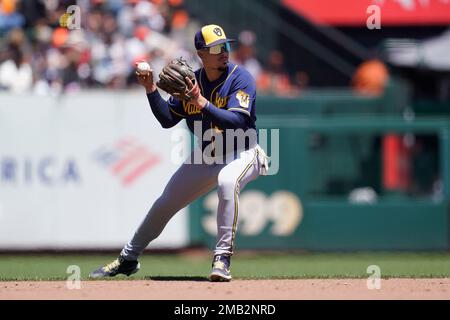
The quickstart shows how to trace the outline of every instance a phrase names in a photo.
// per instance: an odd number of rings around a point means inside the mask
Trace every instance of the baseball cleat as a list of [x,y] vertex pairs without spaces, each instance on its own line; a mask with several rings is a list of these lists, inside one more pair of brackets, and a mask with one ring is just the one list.
[[214,257],[212,265],[212,270],[209,279],[212,282],[227,282],[231,280],[232,278],[230,271],[230,264],[231,264],[229,256],[224,256],[218,255]]
[[96,278],[113,277],[119,274],[124,274],[129,276],[139,271],[140,267],[140,263],[137,261],[130,261],[126,260],[120,255],[116,260],[90,273],[89,276],[91,278]]

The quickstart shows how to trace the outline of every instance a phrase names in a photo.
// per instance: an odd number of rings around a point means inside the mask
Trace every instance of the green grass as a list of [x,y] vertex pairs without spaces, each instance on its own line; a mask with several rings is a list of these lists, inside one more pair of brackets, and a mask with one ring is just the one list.
[[[368,265],[378,265],[381,269],[382,278],[399,277],[412,277],[416,278],[431,277],[450,277],[450,254],[445,253],[299,253],[241,254],[237,253],[232,259],[232,271],[234,278],[246,279],[305,278],[365,278],[369,276],[366,272]],[[69,275],[66,271],[69,265],[78,265],[81,270],[82,279],[86,279],[89,272],[115,259],[115,255],[62,255],[0,255],[0,280],[4,281],[21,280],[66,280]],[[193,279],[206,277],[210,269],[210,259],[209,255],[201,256],[194,256],[175,254],[153,254],[147,253],[140,259],[141,265],[141,271],[130,278],[120,276],[112,279]]]

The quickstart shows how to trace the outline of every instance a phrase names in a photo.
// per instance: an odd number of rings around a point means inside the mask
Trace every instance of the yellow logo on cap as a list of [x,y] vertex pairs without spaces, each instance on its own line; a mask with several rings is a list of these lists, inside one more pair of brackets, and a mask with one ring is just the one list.
[[225,33],[221,27],[217,25],[206,25],[208,26],[204,26],[201,30],[206,45],[208,45],[214,42],[222,39],[226,39],[226,37]]

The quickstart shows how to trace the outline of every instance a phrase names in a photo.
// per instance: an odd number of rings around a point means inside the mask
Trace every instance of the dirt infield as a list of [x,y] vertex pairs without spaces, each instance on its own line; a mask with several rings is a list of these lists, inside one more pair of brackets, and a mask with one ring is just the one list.
[[68,289],[64,281],[36,281],[0,282],[0,300],[17,299],[96,299],[105,300],[109,299],[164,300],[221,300],[242,299],[251,300],[266,299],[270,300],[285,299],[290,300],[313,299],[435,299],[450,299],[450,278],[435,278],[431,279],[381,279],[381,289],[367,289],[367,279],[312,279],[290,280],[235,280],[229,283],[210,283],[201,279],[180,280],[174,279],[141,280],[129,281],[81,281],[81,289]]

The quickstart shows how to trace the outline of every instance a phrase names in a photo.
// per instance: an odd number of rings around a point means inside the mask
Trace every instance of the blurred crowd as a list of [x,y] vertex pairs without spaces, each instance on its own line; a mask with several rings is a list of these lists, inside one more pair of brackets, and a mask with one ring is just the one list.
[[[181,0],[157,1],[118,0],[100,1],[80,0],[76,1],[56,0],[38,0],[32,1],[0,0],[0,32],[2,33],[0,47],[0,87],[15,92],[33,91],[39,94],[50,94],[77,90],[81,88],[102,88],[119,89],[128,87],[134,83],[133,67],[136,60],[151,60],[156,70],[174,56],[182,56],[192,61],[193,54],[185,49],[184,36],[189,18]],[[72,4],[80,7],[80,27],[71,29],[67,25],[67,10]]]
[[257,58],[255,50],[256,34],[249,30],[244,30],[239,34],[237,48],[232,53],[232,60],[244,66],[252,75],[255,78],[258,90],[261,93],[283,96],[295,96],[308,86],[308,76],[305,72],[297,71],[293,78],[286,70],[283,53],[278,50],[272,50],[268,55],[267,60],[262,65]]
[[[31,1],[19,0],[0,0],[0,90],[7,90],[14,93],[32,92],[42,95],[55,95],[65,92],[73,92],[85,88],[125,89],[135,85],[134,63],[139,60],[149,60],[157,75],[167,62],[174,58],[182,56],[195,68],[199,67],[199,61],[194,51],[191,37],[200,26],[195,20],[190,18],[183,0],[35,0]],[[293,80],[284,68],[283,54],[276,50],[272,51],[263,66],[256,56],[255,48],[256,36],[253,31],[245,30],[239,34],[238,44],[232,54],[232,60],[245,66],[250,71],[257,81],[258,90],[263,93],[282,95],[294,95],[307,86],[308,76],[300,71]],[[79,18],[67,9],[76,4],[80,10]]]

